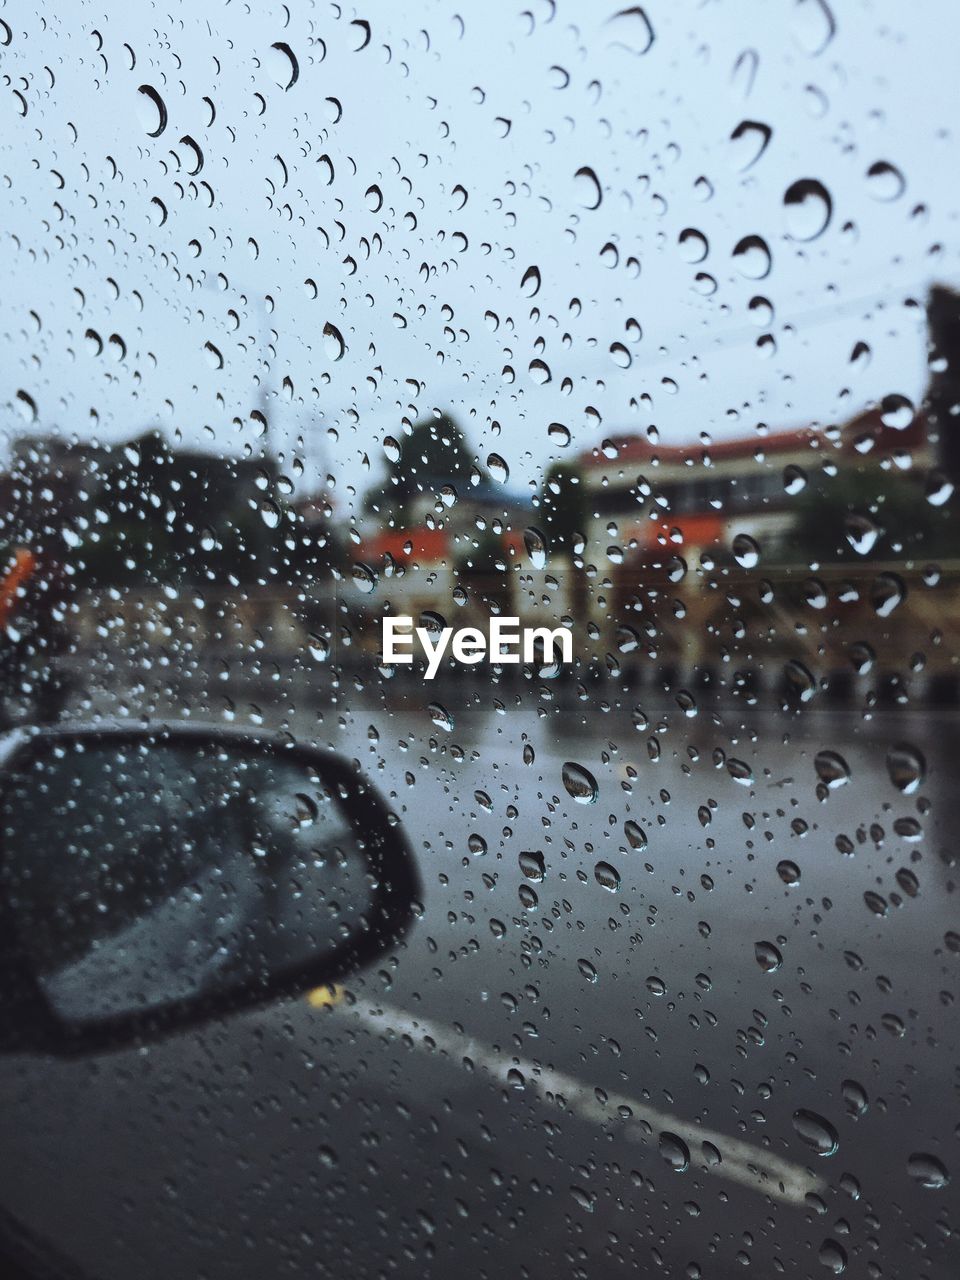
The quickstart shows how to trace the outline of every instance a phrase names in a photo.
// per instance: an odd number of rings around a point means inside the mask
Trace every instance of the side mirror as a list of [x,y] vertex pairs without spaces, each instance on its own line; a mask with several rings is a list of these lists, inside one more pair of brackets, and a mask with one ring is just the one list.
[[412,922],[419,893],[419,877],[402,832],[369,784],[345,759],[278,739],[186,725],[149,728],[85,728],[20,731],[7,751],[0,787],[0,1047],[68,1054],[120,1047],[330,982],[376,959],[400,939]]

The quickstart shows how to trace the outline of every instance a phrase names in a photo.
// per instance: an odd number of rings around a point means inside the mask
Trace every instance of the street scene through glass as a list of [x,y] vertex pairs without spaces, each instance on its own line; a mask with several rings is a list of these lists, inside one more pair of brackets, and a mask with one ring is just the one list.
[[638,5],[581,0],[102,4],[0,1],[2,372],[0,415],[0,1276],[99,1280],[425,1280],[606,1280],[614,1277],[956,1280],[960,1267],[960,86],[955,70],[960,10],[942,0],[654,0]]

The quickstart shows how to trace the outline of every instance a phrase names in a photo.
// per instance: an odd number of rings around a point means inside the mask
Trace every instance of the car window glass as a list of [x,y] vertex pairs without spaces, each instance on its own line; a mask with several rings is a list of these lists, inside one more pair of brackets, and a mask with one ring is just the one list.
[[[0,6],[3,369],[0,465],[0,724],[210,725],[328,749],[380,795],[424,882],[410,934],[332,985],[166,1037],[68,1061],[24,1052],[0,1056],[0,1208],[92,1276],[610,1276],[840,1275],[951,1280],[956,1273],[958,905],[954,800],[958,722],[960,299],[956,46],[960,17],[950,5],[828,0],[464,3],[61,5]],[[49,956],[49,995],[62,1014],[91,1021],[135,996],[153,1008],[270,954],[294,958],[362,921],[374,883],[357,872],[335,794],[291,811],[279,766],[244,776],[264,831],[252,833],[229,794],[157,749],[136,786],[105,788],[102,764],[79,755],[6,795],[0,877],[29,945]],[[151,883],[147,828],[175,835],[182,876]],[[270,890],[290,864],[293,915],[271,911]],[[102,797],[78,829],[74,799]]]

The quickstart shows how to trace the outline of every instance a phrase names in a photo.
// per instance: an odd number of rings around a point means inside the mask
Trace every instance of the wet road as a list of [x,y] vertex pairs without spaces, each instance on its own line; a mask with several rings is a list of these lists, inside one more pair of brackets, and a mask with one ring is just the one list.
[[[1,1062],[2,1202],[97,1276],[478,1276],[759,1275],[954,1276],[960,1256],[957,1016],[960,916],[955,889],[960,721],[956,713],[811,705],[798,714],[705,701],[691,716],[666,692],[597,685],[583,701],[572,686],[456,684],[329,688],[305,677],[170,692],[157,677],[93,695],[87,713],[127,706],[284,725],[359,760],[403,820],[424,875],[423,917],[399,953],[353,980],[335,1008],[290,1002],[142,1050],[64,1065],[18,1056]],[[566,770],[569,761],[588,771],[597,786]]]

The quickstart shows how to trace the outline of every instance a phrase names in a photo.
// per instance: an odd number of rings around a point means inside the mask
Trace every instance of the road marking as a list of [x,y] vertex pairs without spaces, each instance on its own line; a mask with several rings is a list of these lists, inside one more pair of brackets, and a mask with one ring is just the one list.
[[[417,1048],[462,1060],[468,1057],[475,1067],[506,1088],[521,1088],[552,1104],[557,1104],[588,1123],[605,1127],[621,1127],[626,1138],[647,1145],[651,1137],[656,1143],[663,1132],[679,1136],[689,1149],[691,1164],[700,1170],[793,1205],[803,1205],[808,1194],[824,1192],[825,1181],[804,1168],[761,1147],[684,1120],[625,1094],[611,1093],[601,1102],[592,1086],[575,1077],[515,1055],[503,1053],[449,1027],[387,1005],[381,1006],[360,999],[339,1004],[338,1012],[354,1018],[378,1033],[408,1037]],[[710,1163],[702,1144],[709,1144],[721,1158]]]

